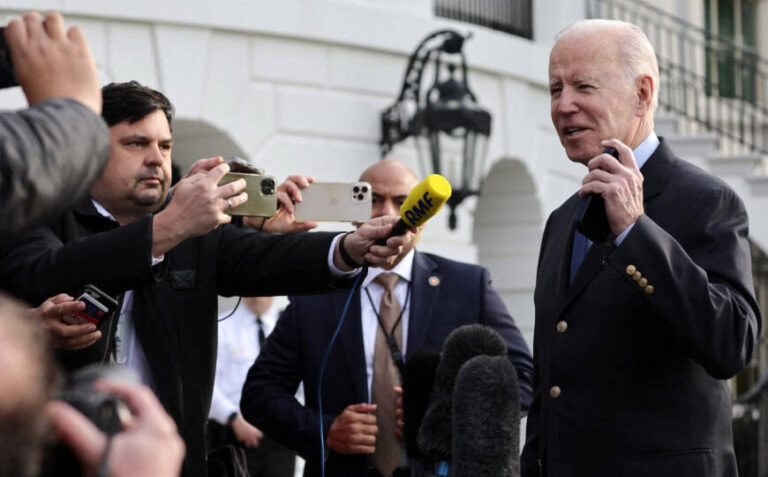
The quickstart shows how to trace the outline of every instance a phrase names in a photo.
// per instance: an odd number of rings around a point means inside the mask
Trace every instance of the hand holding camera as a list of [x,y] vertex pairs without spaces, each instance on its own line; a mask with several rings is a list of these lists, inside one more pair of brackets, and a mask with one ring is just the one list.
[[30,105],[54,97],[69,97],[79,101],[91,109],[98,115],[101,111],[102,99],[97,70],[83,32],[77,26],[66,30],[61,15],[56,12],[47,12],[44,22],[37,12],[28,12],[20,19],[13,19],[3,31],[10,53],[15,78],[21,86]]
[[149,388],[142,385],[115,379],[115,368],[94,367],[81,374],[67,385],[61,395],[62,401],[52,401],[48,407],[48,413],[57,433],[82,464],[86,475],[94,475],[102,466],[107,476],[142,476],[149,475],[161,477],[179,475],[184,454],[184,444],[177,432],[175,424]]

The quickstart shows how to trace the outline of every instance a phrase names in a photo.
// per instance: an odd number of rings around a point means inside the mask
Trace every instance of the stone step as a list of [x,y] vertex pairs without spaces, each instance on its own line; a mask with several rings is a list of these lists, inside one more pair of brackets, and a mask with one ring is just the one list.
[[[754,196],[759,197],[763,197],[768,198],[768,175],[760,174],[747,178],[747,182],[749,185],[750,191]],[[765,213],[765,210],[762,211]]]
[[755,155],[719,155],[706,158],[705,162],[710,172],[715,175],[720,177],[731,176],[736,176],[744,178],[754,176],[762,164],[762,157]]
[[663,136],[676,135],[678,132],[680,118],[674,115],[664,114],[654,117],[654,130],[658,135]]
[[713,157],[717,154],[719,142],[719,137],[717,133],[709,132],[694,134],[674,134],[664,136],[666,141],[677,155],[685,159],[694,160]]

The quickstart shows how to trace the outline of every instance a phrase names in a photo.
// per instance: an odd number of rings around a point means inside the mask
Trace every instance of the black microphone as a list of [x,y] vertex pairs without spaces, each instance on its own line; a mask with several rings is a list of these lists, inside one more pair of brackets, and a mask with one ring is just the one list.
[[519,477],[520,473],[519,448],[520,430],[520,398],[518,380],[516,370],[506,357],[494,356],[476,356],[463,365],[458,374],[453,392],[453,418],[452,477]]
[[406,362],[403,377],[403,395],[402,399],[404,419],[404,440],[406,451],[409,457],[421,457],[421,453],[417,443],[417,435],[428,406],[432,393],[433,385],[440,356],[438,352],[431,350],[418,350],[409,356]]
[[436,462],[451,462],[452,436],[452,395],[456,377],[462,365],[472,358],[479,355],[502,356],[506,358],[507,354],[506,346],[500,335],[492,329],[483,325],[473,324],[456,328],[445,340],[436,372],[433,394],[418,433],[417,442],[420,450],[425,457]]
[[[593,242],[597,243],[605,241],[609,236],[611,231],[606,212],[604,198],[599,194],[588,194],[581,199],[577,213],[577,228],[582,234]],[[612,156],[618,159],[618,151],[612,147],[607,147],[603,152]]]

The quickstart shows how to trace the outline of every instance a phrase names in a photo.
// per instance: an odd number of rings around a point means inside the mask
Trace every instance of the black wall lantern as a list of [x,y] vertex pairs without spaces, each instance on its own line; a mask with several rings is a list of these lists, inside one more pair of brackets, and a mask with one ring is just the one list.
[[[452,30],[441,30],[431,34],[424,39],[410,57],[399,96],[394,104],[382,112],[382,132],[381,149],[383,158],[394,145],[410,136],[414,137],[422,175],[437,173],[443,175],[452,184],[453,192],[447,203],[450,209],[449,225],[452,230],[456,228],[455,208],[467,197],[480,194],[491,127],[491,114],[479,106],[468,84],[466,59],[462,50],[466,37]],[[422,94],[422,80],[424,72],[431,63],[434,74],[433,84]]]

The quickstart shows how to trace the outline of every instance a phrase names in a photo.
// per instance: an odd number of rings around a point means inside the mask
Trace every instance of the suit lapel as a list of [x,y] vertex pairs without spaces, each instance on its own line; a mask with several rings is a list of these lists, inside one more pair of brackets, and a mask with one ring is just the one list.
[[[354,385],[356,396],[356,402],[368,402],[366,363],[364,352],[361,321],[360,290],[353,297],[339,335],[339,339],[349,371],[351,381]],[[332,297],[334,323],[341,316],[347,297],[347,293],[334,293]],[[340,376],[335,376],[333,380],[340,380]]]
[[442,278],[437,271],[437,264],[428,256],[415,251],[412,275],[412,286],[410,302],[409,325],[407,343],[407,353],[420,349],[430,327],[430,323],[433,318],[433,310],[439,296]]
[[[558,278],[560,282],[560,290],[564,291],[559,309],[558,315],[565,311],[568,306],[598,274],[603,267],[604,259],[615,249],[615,244],[596,243],[592,245],[574,279],[572,284],[568,287],[569,269],[573,245],[573,229],[575,225],[576,214],[578,201],[570,208],[568,214],[572,219],[567,246],[564,252],[560,274]],[[644,178],[643,187],[643,198],[645,206],[666,187],[669,169],[673,160],[673,156],[662,137],[660,139],[660,144],[641,170]],[[565,288],[561,287],[565,283]]]
[[644,200],[644,206],[651,199],[662,192],[667,184],[669,175],[668,172],[674,160],[674,156],[663,138],[659,138],[660,143],[655,152],[644,165],[641,170],[644,178],[643,188]]

